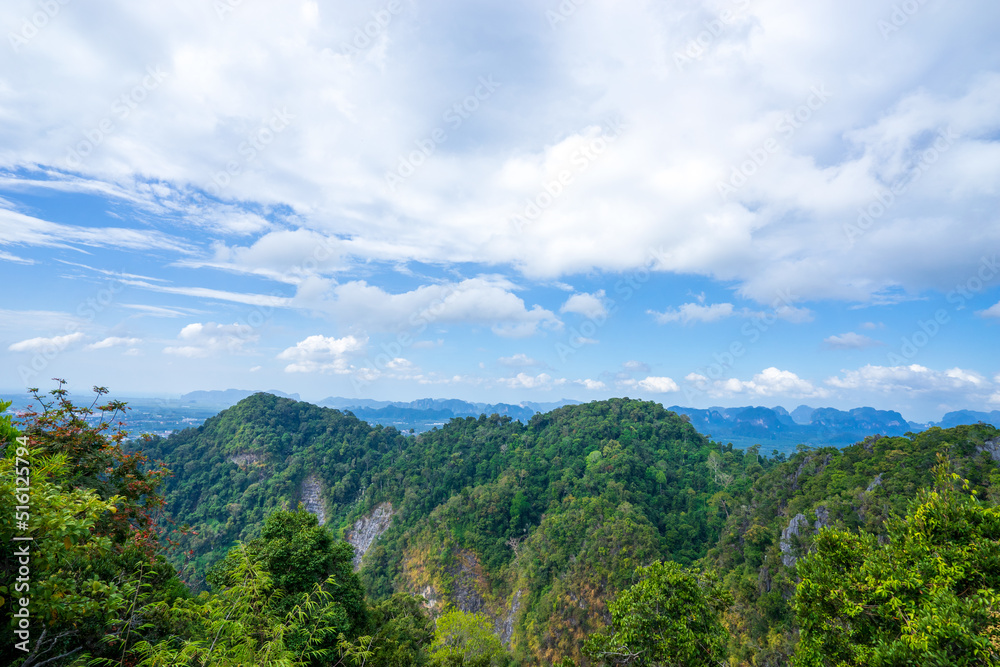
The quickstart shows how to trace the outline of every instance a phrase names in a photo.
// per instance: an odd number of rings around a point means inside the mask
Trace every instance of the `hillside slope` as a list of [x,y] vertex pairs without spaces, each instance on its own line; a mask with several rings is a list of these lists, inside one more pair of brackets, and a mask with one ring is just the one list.
[[375,599],[403,590],[423,595],[436,611],[451,605],[491,617],[495,631],[523,664],[553,664],[568,656],[580,663],[582,639],[609,623],[608,603],[634,580],[635,567],[662,559],[718,568],[737,601],[726,620],[732,634],[730,653],[746,664],[785,664],[795,640],[789,602],[794,593],[796,559],[807,551],[818,526],[831,525],[881,534],[886,516],[902,509],[918,488],[928,485],[937,452],[947,452],[957,470],[984,494],[990,494],[999,480],[994,457],[1000,457],[1000,432],[987,425],[930,430],[916,435],[869,439],[841,450],[801,448],[794,456],[758,457],[759,448],[738,451],[703,438],[685,419],[652,402],[615,399],[559,408],[522,424],[506,416],[454,418],[442,427],[413,437],[364,423],[350,414],[259,393],[208,420],[203,426],[149,442],[143,449],[176,472],[166,488],[169,514],[198,532],[182,538],[175,558],[187,580],[195,585],[234,542],[255,537],[270,510],[302,504],[354,544],[362,581]]

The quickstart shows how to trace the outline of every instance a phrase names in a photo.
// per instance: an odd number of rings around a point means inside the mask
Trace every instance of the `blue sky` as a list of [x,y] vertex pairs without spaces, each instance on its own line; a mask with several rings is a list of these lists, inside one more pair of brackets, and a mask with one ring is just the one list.
[[589,0],[481,2],[101,2],[10,0],[0,10],[6,41],[0,50],[0,388],[13,393],[63,376],[77,392],[102,384],[123,395],[173,395],[197,389],[275,388],[315,400],[331,395],[406,400],[427,396],[515,402],[634,396],[680,405],[873,405],[924,422],[955,408],[1000,409],[1000,206],[1000,7],[995,3],[722,0],[661,3]]

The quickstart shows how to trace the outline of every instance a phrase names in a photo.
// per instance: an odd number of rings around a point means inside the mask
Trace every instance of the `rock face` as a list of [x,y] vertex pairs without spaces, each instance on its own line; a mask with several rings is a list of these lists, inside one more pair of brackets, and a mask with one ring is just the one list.
[[303,481],[301,492],[301,501],[307,511],[315,515],[318,519],[320,525],[323,525],[325,521],[325,509],[321,494],[321,483],[315,475],[311,475]]
[[815,512],[817,519],[813,526],[818,533],[822,528],[830,526],[829,512],[826,506],[820,506],[816,508]]
[[1000,462],[1000,438],[995,438],[990,440],[985,441],[982,446],[977,446],[977,450],[981,452],[988,452],[993,460],[996,462]]
[[499,621],[497,630],[500,638],[504,645],[509,648],[514,626],[516,615],[520,608],[520,604],[522,595],[522,591],[518,589],[511,598],[510,602],[510,606],[506,613]]
[[353,561],[355,570],[359,569],[364,555],[378,537],[389,528],[393,514],[393,510],[391,504],[387,502],[379,505],[368,515],[362,517],[355,522],[353,529],[346,533],[345,538],[354,547],[355,553]]
[[788,525],[782,532],[779,547],[782,554],[782,562],[787,567],[791,567],[795,565],[797,558],[792,552],[793,548],[793,536],[798,537],[802,528],[809,526],[809,522],[804,514],[798,513],[790,521]]

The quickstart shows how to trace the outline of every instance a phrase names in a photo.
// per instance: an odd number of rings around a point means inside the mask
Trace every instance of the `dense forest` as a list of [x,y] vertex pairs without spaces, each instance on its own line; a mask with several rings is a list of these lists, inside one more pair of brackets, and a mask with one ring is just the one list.
[[[500,415],[460,418],[417,436],[367,424],[350,413],[257,393],[194,428],[163,438],[127,438],[127,406],[98,397],[90,407],[75,406],[60,385],[17,423],[3,422],[2,512],[14,517],[22,443],[30,446],[32,553],[30,651],[17,649],[16,557],[4,552],[0,613],[12,639],[3,645],[4,665],[54,665],[986,665],[1000,662],[1000,471],[1000,430],[985,424],[868,439],[842,449],[801,447],[789,456],[713,442],[662,405],[623,398],[566,406],[521,422]],[[19,529],[5,518],[2,538],[9,545]]]

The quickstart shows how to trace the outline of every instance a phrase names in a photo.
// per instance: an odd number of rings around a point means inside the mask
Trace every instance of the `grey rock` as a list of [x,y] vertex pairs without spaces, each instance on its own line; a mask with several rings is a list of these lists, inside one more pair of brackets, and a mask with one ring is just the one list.
[[977,446],[977,450],[980,452],[988,452],[993,460],[996,462],[1000,462],[1000,438],[995,438],[990,440],[985,441],[982,446]]
[[353,563],[355,571],[360,568],[363,557],[377,538],[389,528],[394,511],[390,503],[386,502],[375,507],[370,514],[362,517],[355,522],[353,529],[347,532],[346,539],[354,548],[355,552]]
[[303,481],[301,492],[301,501],[307,511],[315,515],[318,519],[320,525],[325,524],[325,509],[321,494],[322,488],[320,481],[315,475],[311,475]]
[[782,531],[779,546],[782,556],[782,562],[787,567],[791,567],[795,565],[797,558],[793,553],[793,536],[798,537],[802,528],[806,527],[810,524],[804,514],[798,513],[790,521],[787,527]]

